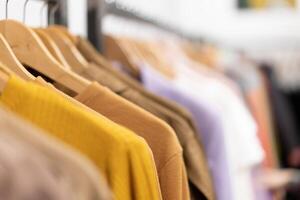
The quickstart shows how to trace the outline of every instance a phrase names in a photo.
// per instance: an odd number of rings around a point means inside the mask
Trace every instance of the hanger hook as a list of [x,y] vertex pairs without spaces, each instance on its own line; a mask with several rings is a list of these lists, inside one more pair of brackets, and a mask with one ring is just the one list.
[[26,0],[23,7],[23,21],[24,25],[26,21],[26,15],[27,5],[29,1],[30,0]]
[[9,0],[6,0],[5,11],[5,17],[7,21],[8,18],[8,8]]
[[44,3],[43,4],[40,11],[40,18],[41,20],[40,23],[41,28],[43,24],[43,12],[45,7],[46,9],[46,6],[50,3],[48,2],[50,1],[46,0],[42,2]]
[[53,24],[55,23],[55,14],[57,11],[59,7],[60,6],[58,2],[55,2],[55,5],[52,7],[50,7],[50,11],[49,15],[50,13],[50,18],[48,18],[52,21],[50,21],[52,25]]

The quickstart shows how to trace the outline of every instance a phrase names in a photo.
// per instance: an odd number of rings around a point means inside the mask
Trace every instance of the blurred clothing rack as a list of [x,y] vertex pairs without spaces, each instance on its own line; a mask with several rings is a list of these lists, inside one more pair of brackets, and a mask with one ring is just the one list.
[[114,0],[107,1],[103,0],[88,0],[88,38],[94,45],[97,49],[101,51],[103,50],[102,39],[103,38],[102,25],[103,24],[102,20],[105,16],[110,15],[116,16],[127,19],[151,25],[165,31],[176,35],[182,38],[186,39],[190,41],[199,42],[204,41],[198,37],[193,37],[184,33],[180,30],[167,24],[166,24],[142,14],[142,13],[135,12],[129,9],[125,6],[118,3]]
[[[159,22],[159,21],[137,12],[130,11],[130,9],[126,9],[126,6],[121,5],[115,2],[117,1],[94,0],[87,0],[87,34],[90,41],[99,51],[103,51],[103,45],[102,40],[103,36],[102,27],[102,22],[103,18],[107,15],[111,15],[118,16],[123,18],[140,22],[151,25],[165,31],[176,35],[187,40],[195,42],[199,42],[203,41],[202,38],[196,37],[192,37],[184,33],[180,30],[167,24]],[[59,5],[56,12],[54,14],[54,21],[51,21],[49,17],[48,20],[49,24],[57,24],[61,25],[68,26],[68,0],[39,0],[48,2],[48,17],[53,7]]]
[[105,15],[113,15],[128,19],[133,20],[139,22],[145,23],[151,25],[168,32],[173,33],[179,36],[184,36],[183,32],[167,24],[162,23],[152,18],[146,16],[141,13],[131,11],[124,6],[119,4],[115,2],[110,2],[112,3],[105,3]]
[[129,9],[125,6],[116,2],[117,1],[108,1],[110,2],[105,2],[105,10],[104,15],[111,15],[118,16],[124,18],[151,25],[165,31],[176,35],[182,38],[192,41],[198,41],[198,42],[202,41],[202,39],[197,37],[193,37],[176,28],[165,23],[163,23],[153,18],[147,16],[141,13],[132,11],[133,10]]

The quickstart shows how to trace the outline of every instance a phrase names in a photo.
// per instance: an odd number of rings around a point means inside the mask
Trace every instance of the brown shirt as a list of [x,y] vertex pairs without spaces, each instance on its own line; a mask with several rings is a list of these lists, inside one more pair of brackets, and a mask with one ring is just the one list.
[[96,83],[92,83],[86,90],[86,91],[76,97],[75,99],[103,115],[117,123],[130,129],[146,140],[150,147],[153,153],[158,173],[163,199],[181,200],[190,199],[189,196],[188,184],[186,175],[186,171],[183,160],[182,153],[182,149],[172,128],[163,121],[153,115],[130,102],[117,95],[108,89]]
[[97,80],[101,84],[109,88],[114,92],[119,95],[143,108],[148,111],[160,118],[169,124],[174,129],[176,133],[180,143],[183,149],[183,154],[188,176],[190,185],[191,195],[192,199],[204,199],[200,197],[204,196],[208,199],[214,199],[214,194],[213,190],[211,177],[207,166],[207,162],[202,149],[201,145],[197,139],[194,131],[187,122],[183,118],[172,111],[146,97],[145,97],[138,92],[130,88],[113,76],[106,71],[100,68],[95,65],[91,64],[89,69],[81,75],[91,80]]

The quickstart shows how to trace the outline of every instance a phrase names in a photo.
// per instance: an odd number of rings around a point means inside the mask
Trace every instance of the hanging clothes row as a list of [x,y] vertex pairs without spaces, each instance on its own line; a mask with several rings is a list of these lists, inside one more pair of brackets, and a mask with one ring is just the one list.
[[[266,70],[261,70],[242,56],[233,64],[236,68],[232,67],[222,72],[218,67],[222,57],[218,49],[210,45],[196,45],[180,40],[168,39],[144,40],[115,35],[107,35],[105,39],[106,55],[116,67],[142,82],[145,87],[154,93],[179,103],[190,111],[197,125],[199,137],[202,142],[212,177],[217,199],[282,199],[284,195],[281,191],[274,191],[274,186],[297,183],[298,172],[291,169],[281,170],[279,160],[290,158],[291,153],[297,150],[297,140],[292,142],[293,138],[297,137],[295,133],[295,127],[292,121],[285,122],[272,119],[283,109],[279,103],[273,104],[274,96],[269,87],[272,83]],[[294,149],[288,151],[283,155],[279,154],[279,149]],[[277,133],[278,124],[283,129],[284,133]],[[282,183],[273,183],[277,176]],[[266,183],[262,188],[259,181]],[[290,122],[294,126],[289,127]],[[279,106],[281,110],[277,111]]]
[[[64,195],[63,199],[152,199],[190,199],[190,193],[194,199],[214,199],[214,193],[211,179],[204,152],[196,134],[196,130],[190,113],[177,104],[157,96],[145,90],[139,83],[115,70],[107,60],[94,50],[87,40],[73,35],[65,28],[60,26],[50,26],[46,28],[31,28],[22,23],[7,19],[0,21],[1,62],[0,73],[1,96],[0,101],[4,112],[12,112],[18,116],[6,119],[11,123],[19,117],[29,122],[24,126],[33,127],[27,131],[34,133],[34,125],[42,130],[40,134],[57,140],[75,151],[74,159],[89,159],[89,164],[94,166],[90,167],[92,172],[86,175],[85,164],[81,164],[71,170],[64,166],[66,161],[54,163],[58,166],[47,174],[49,181],[53,182],[53,191],[45,191],[46,195],[54,199],[59,199],[58,195]],[[44,199],[35,182],[28,181],[33,185],[29,198]],[[78,172],[74,178],[65,178],[63,170],[70,173],[77,169],[83,171],[82,175]],[[44,153],[40,149],[28,147],[29,151],[34,151],[37,156]],[[50,155],[46,155],[40,162],[49,165]],[[39,182],[48,180],[39,174],[35,174]],[[58,190],[61,184],[67,189],[59,193],[54,189]],[[13,199],[15,194],[8,192],[6,199]],[[23,198],[29,190],[25,189],[19,195]],[[20,140],[24,143],[24,148],[31,145],[25,140]],[[30,165],[35,165],[39,161],[29,160]],[[56,178],[55,170],[60,170],[61,175]],[[54,181],[59,182],[62,176],[64,182],[56,185]],[[2,128],[10,128],[9,124],[4,123]],[[80,180],[75,177],[84,175],[85,179]],[[29,179],[33,179],[33,173],[28,173]],[[27,158],[29,153],[24,152],[23,157]],[[54,151],[46,146],[49,152]],[[22,177],[16,177],[25,181]]]
[[[43,28],[32,28],[14,20],[6,19],[0,21],[0,147],[0,165],[5,169],[0,179],[0,198],[8,200],[22,199],[127,200],[237,200],[274,199],[282,196],[280,188],[290,185],[296,186],[299,182],[299,172],[294,170],[280,170],[279,165],[280,158],[275,140],[278,136],[273,129],[275,121],[271,116],[274,111],[268,103],[275,93],[270,89],[272,78],[265,68],[259,79],[246,79],[237,71],[229,71],[231,78],[218,68],[218,50],[210,45],[196,45],[186,41],[170,39],[160,39],[146,40],[114,35],[106,35],[104,39],[105,52],[99,53],[90,42],[83,37],[72,35],[65,26],[53,25]],[[289,145],[290,137],[284,137],[284,142]],[[287,149],[288,154],[295,151]],[[284,129],[285,125],[278,124]]]

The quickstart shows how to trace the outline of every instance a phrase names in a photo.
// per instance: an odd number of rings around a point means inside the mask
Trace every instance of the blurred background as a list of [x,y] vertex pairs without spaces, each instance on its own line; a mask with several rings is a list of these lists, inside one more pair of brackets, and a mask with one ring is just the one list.
[[[144,0],[107,0],[106,3],[116,3],[125,8],[149,18],[177,29],[188,35],[215,42],[221,45],[227,45],[230,47],[242,48],[246,50],[254,49],[281,48],[297,48],[299,41],[299,12],[300,7],[297,0],[248,0],[198,0],[152,0],[151,2]],[[69,0],[67,9],[68,21],[68,26],[71,31],[77,34],[83,35],[87,35],[87,18],[86,14],[87,0],[78,0],[75,2]],[[28,5],[27,21],[28,25],[37,26],[40,24],[41,18],[39,10],[43,3],[38,1],[32,0]],[[9,4],[9,18],[21,20],[23,15],[23,5],[26,0],[11,0]],[[5,1],[1,1],[1,17],[5,18]],[[45,24],[47,18],[45,8],[43,16]]]

